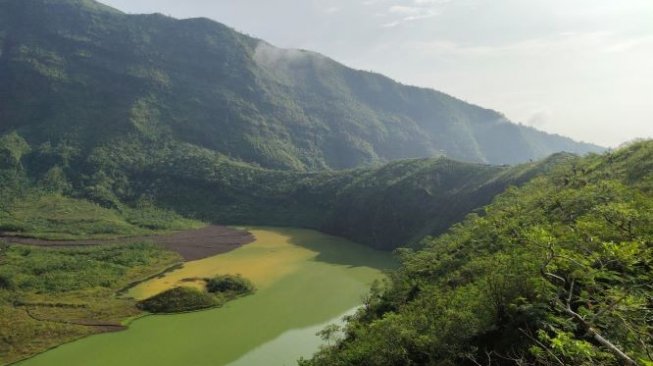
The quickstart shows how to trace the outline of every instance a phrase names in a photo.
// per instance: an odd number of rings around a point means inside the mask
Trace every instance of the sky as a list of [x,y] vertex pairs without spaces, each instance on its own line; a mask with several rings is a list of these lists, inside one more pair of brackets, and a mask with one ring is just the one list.
[[127,13],[160,13],[180,18],[207,17],[280,47],[305,49],[319,52],[353,68],[381,73],[405,84],[434,88],[469,102],[500,111],[513,121],[546,131],[605,146],[616,146],[637,138],[653,138],[653,0],[268,0],[100,0]]

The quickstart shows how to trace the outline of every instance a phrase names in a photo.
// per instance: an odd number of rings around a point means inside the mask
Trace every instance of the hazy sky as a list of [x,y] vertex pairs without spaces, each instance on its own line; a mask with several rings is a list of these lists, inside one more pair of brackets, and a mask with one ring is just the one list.
[[434,88],[476,104],[498,110],[514,121],[589,142],[613,146],[637,137],[653,137],[653,0],[235,0],[103,0],[108,4],[127,12],[136,13],[158,12],[182,18],[201,16],[217,20],[245,33],[264,39],[280,47],[308,49],[322,53],[351,67],[383,73],[403,83]]

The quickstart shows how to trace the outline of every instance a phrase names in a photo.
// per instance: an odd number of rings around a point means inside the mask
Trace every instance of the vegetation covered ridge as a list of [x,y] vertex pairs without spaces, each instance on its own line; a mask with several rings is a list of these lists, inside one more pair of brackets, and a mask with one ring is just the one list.
[[[159,15],[127,15],[90,0],[1,0],[0,9],[0,94],[5,102],[0,105],[0,228],[13,235],[62,240],[135,236],[193,228],[199,221],[226,224],[281,225],[316,229],[388,250],[442,231],[510,185],[520,184],[546,168],[546,163],[534,163],[515,168],[486,166],[478,162],[521,162],[557,151],[588,152],[597,149],[508,123],[495,112],[476,107],[434,91],[403,86],[379,75],[351,70],[324,57],[308,52],[280,50],[206,19],[177,20]],[[477,163],[460,163],[447,159],[408,159],[443,156]]]
[[[512,123],[500,113],[473,105],[434,90],[405,86],[381,75],[350,69],[324,56],[306,51],[280,49],[207,19],[173,19],[159,14],[131,15],[116,11],[91,0],[1,0],[0,5],[0,91],[4,102],[0,107],[0,136],[17,131],[42,158],[33,162],[43,172],[68,164],[82,169],[82,158],[93,154],[95,149],[132,136],[159,143],[171,140],[209,149],[241,161],[269,168],[303,170],[346,169],[401,159],[446,156],[459,160],[496,164],[524,162],[545,157],[560,150],[575,153],[598,152],[602,148]],[[64,161],[56,160],[57,153]]]
[[511,167],[459,162],[444,158],[416,159],[393,162],[384,166],[341,171],[307,172],[270,170],[235,161],[207,149],[183,143],[154,144],[132,139],[116,141],[109,146],[104,146],[74,165],[58,152],[53,154],[54,167],[44,172],[35,164],[44,160],[40,152],[34,151],[17,132],[3,137],[7,143],[0,145],[0,175],[4,183],[0,188],[0,230],[23,236],[51,239],[103,238],[180,230],[196,227],[202,222],[299,227],[317,229],[381,249],[392,249],[420,239],[425,235],[440,233],[469,212],[488,203],[494,195],[511,185],[520,184],[564,161],[576,158],[567,154],[559,154],[542,161]]
[[653,168],[653,141],[637,143],[608,154],[576,160],[519,188],[512,188],[499,196],[479,214],[472,214],[442,236],[425,239],[422,251],[401,251],[402,265],[385,290],[374,290],[361,311],[349,321],[340,340],[318,353],[313,359],[301,361],[302,365],[563,365],[653,365]]

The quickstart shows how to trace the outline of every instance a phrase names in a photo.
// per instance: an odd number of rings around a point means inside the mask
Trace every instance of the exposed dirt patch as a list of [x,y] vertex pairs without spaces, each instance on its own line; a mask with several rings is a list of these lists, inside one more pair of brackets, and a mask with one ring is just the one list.
[[4,236],[0,233],[0,239],[4,239],[12,243],[45,247],[61,248],[91,246],[146,241],[155,243],[178,253],[187,261],[196,260],[227,252],[254,241],[254,237],[250,232],[217,225],[211,225],[200,229],[184,231],[168,235],[133,237],[111,240],[54,241],[20,237]]
[[104,333],[119,332],[128,329],[128,327],[121,325],[109,325],[105,326],[95,326],[99,333]]
[[222,226],[213,225],[197,230],[180,232],[173,235],[156,237],[153,241],[159,244],[182,255],[183,258],[188,261],[200,259],[227,252],[254,241],[255,237],[247,231],[234,229]]

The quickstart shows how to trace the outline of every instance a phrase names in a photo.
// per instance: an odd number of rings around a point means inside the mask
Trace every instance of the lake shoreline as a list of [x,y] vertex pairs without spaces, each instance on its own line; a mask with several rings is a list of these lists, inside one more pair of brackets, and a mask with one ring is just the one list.
[[[239,273],[257,280],[263,286],[255,294],[238,299],[222,307],[178,314],[145,314],[124,320],[129,327],[126,331],[89,336],[61,345],[12,365],[45,365],[58,364],[103,366],[110,364],[140,365],[145,364],[176,365],[180,359],[199,365],[227,365],[242,358],[259,360],[270,356],[279,361],[264,364],[271,365],[291,363],[300,357],[307,357],[315,351],[321,342],[314,328],[360,305],[361,296],[368,292],[372,282],[385,276],[382,269],[392,269],[396,263],[389,253],[373,250],[337,237],[303,229],[283,228],[248,228],[258,240],[236,250],[198,261],[188,262],[178,271],[167,271],[154,277],[151,284],[145,283],[145,288],[155,285],[145,296],[162,289],[156,282],[166,280],[162,285],[175,287],[179,285],[178,280],[195,275],[195,271]],[[302,347],[288,347],[287,341]],[[199,274],[205,278],[209,272]]]
[[254,236],[246,230],[239,230],[232,227],[219,225],[209,225],[196,229],[179,231],[171,234],[144,236],[136,236],[103,240],[99,239],[83,240],[47,240],[0,233],[0,240],[5,240],[9,243],[50,248],[70,248],[120,244],[144,241],[154,243],[177,253],[186,261],[191,261],[206,258],[234,250],[255,240]]

